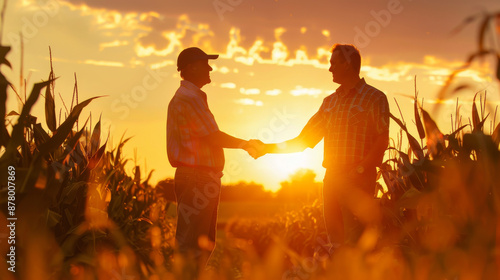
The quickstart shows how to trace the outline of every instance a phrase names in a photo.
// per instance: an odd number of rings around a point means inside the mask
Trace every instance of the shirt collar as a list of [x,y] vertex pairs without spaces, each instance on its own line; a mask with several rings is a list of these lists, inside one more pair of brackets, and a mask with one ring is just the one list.
[[183,86],[191,90],[197,91],[201,91],[201,89],[191,82],[187,80],[181,80],[181,86]]
[[202,97],[203,97],[205,101],[207,100],[207,96],[205,92],[201,90],[201,89],[191,82],[186,80],[181,80],[181,86],[182,86],[192,91],[197,93]]
[[345,94],[355,91],[357,93],[363,92],[362,91],[363,89],[366,84],[366,83],[364,78],[361,78],[354,87],[349,90],[349,92],[345,92],[341,85],[337,90],[337,92]]

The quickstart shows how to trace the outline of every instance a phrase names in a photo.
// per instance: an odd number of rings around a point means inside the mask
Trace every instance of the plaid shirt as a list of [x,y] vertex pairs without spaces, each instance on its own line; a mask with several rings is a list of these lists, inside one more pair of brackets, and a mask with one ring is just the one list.
[[349,91],[343,90],[342,86],[338,88],[336,92],[325,98],[318,112],[311,118],[302,131],[300,135],[309,147],[314,147],[323,137],[325,140],[324,157],[323,166],[326,168],[333,168],[337,170],[344,170],[356,166],[370,151],[377,137],[381,135],[388,135],[389,131],[389,110],[387,98],[381,91],[367,84],[363,78]]
[[189,81],[182,80],[181,85],[170,102],[168,107],[167,126],[167,153],[170,164],[174,167],[184,166],[201,167],[208,168],[218,172],[223,170],[225,160],[222,147],[212,146],[201,138],[220,130],[208,106],[206,93]]

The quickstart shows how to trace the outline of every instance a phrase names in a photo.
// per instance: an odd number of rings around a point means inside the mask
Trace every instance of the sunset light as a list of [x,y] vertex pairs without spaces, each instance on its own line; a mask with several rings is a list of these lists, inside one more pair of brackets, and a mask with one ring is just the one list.
[[[166,14],[159,10],[129,10],[110,9],[79,1],[66,1],[50,2],[37,11],[25,1],[17,8],[13,1],[11,9],[30,19],[45,13],[49,19],[37,35],[24,41],[25,55],[37,57],[24,66],[37,70],[31,74],[32,82],[46,77],[37,75],[48,67],[46,46],[50,45],[62,87],[70,88],[74,71],[84,87],[80,91],[83,96],[104,95],[109,96],[93,105],[93,111],[103,112],[104,129],[120,134],[125,133],[133,137],[128,148],[129,155],[137,147],[142,161],[155,170],[152,178],[159,180],[173,174],[166,161],[164,132],[166,105],[177,85],[179,77],[175,70],[176,56],[180,49],[195,44],[222,55],[213,65],[212,84],[207,86],[211,107],[216,118],[227,131],[243,138],[258,137],[273,118],[273,112],[284,106],[295,117],[293,122],[303,124],[321,106],[321,100],[336,89],[327,70],[331,45],[335,42],[350,42],[348,28],[340,30],[328,23],[320,28],[308,27],[305,21],[299,26],[282,24],[262,29],[261,34],[238,24],[238,16],[245,8],[224,14],[227,18],[222,28],[220,20],[194,16],[188,13]],[[380,37],[373,37],[370,45],[363,49],[364,62],[361,69],[362,75],[380,87],[388,96],[390,106],[395,108],[394,96],[404,111],[411,105],[407,99],[399,99],[399,94],[413,95],[413,78],[417,76],[420,95],[427,102],[433,103],[433,95],[445,81],[451,70],[460,66],[467,46],[456,41],[453,52],[433,52],[415,49],[412,55],[406,54],[387,56],[386,48],[377,43],[391,37],[405,17],[397,15],[393,19],[395,23],[380,31]],[[61,43],[81,40],[68,33],[66,36],[56,21],[71,17],[73,21],[80,17],[89,23],[95,37],[87,37],[79,45],[88,45],[95,41],[95,47],[87,48],[85,56],[80,50],[74,56],[60,49]],[[485,62],[458,74],[465,81],[478,83],[474,91],[487,89],[492,103],[498,98],[496,85],[487,85],[492,82],[488,74],[492,64]],[[305,167],[311,162],[294,154],[294,159],[281,156],[268,161],[264,158],[257,162],[283,167],[277,173],[288,176],[298,167]],[[269,179],[248,177],[256,167],[246,160],[241,163],[245,170],[235,180],[250,179],[265,183],[265,188],[274,189],[280,187],[277,181],[271,187]],[[300,132],[301,126],[285,124],[284,128],[263,140],[276,141],[295,136]],[[6,33],[12,41],[20,29],[13,16],[9,16]],[[122,77],[114,82],[100,83],[84,82],[103,78]],[[27,33],[36,30],[31,25],[25,24],[20,27]],[[149,138],[150,131],[145,131],[146,126],[159,133],[153,139]],[[15,40],[13,55],[18,56],[19,41]],[[320,164],[316,163],[316,173],[323,174]],[[144,87],[146,91],[140,95],[137,85]],[[48,36],[52,29],[61,36]],[[146,139],[153,142],[146,146],[140,144]],[[446,34],[451,30],[445,28],[438,32]],[[14,99],[9,99],[11,106],[16,106]],[[62,95],[66,104],[70,97]],[[456,26],[462,18],[456,16]],[[147,87],[146,81],[155,87]],[[101,73],[97,78],[93,73]],[[463,101],[471,100],[465,96]]]
[[[281,181],[286,181],[289,177],[291,175],[301,169],[305,169],[309,168],[314,165],[314,161],[321,161],[321,157],[317,157],[313,154],[309,153],[294,153],[296,154],[276,155],[271,155],[268,164],[274,167],[270,175],[277,178],[280,178]],[[272,191],[277,191],[278,187],[273,189],[269,189]]]
[[366,0],[362,1],[300,0],[140,0],[3,0],[0,11],[0,113],[5,121],[0,133],[0,228],[1,279],[209,279],[289,279],[500,279],[500,198],[499,187],[500,139],[500,2],[496,0],[458,1]]

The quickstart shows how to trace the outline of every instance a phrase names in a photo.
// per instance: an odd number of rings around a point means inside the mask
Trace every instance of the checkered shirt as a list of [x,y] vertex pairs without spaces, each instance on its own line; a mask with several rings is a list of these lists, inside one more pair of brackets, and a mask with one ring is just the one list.
[[211,169],[215,171],[222,171],[225,163],[223,148],[211,145],[201,139],[204,137],[219,130],[218,126],[213,115],[208,106],[206,93],[189,81],[183,80],[180,86],[168,106],[167,127],[167,153],[170,164],[174,167],[185,166],[202,167]]
[[324,156],[323,167],[328,168],[343,170],[356,166],[368,154],[378,136],[384,135],[388,136],[389,130],[389,108],[387,99],[384,93],[377,89],[367,84],[363,78],[351,90],[347,91],[343,90],[342,86],[337,89],[337,91],[325,98],[319,110],[309,121],[301,132],[301,136],[309,147],[314,147],[320,140],[324,138]]

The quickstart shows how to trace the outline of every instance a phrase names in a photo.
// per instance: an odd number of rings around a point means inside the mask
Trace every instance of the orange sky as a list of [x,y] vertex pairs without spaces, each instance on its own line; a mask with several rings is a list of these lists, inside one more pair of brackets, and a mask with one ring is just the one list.
[[[107,96],[94,101],[82,115],[92,113],[93,123],[102,114],[103,126],[110,129],[114,145],[123,134],[134,137],[126,146],[127,156],[133,159],[137,149],[137,164],[155,170],[153,181],[173,176],[173,170],[167,161],[165,143],[166,108],[180,81],[175,64],[177,53],[185,47],[198,46],[209,52],[222,54],[213,63],[212,83],[202,89],[208,93],[209,105],[222,131],[245,139],[258,138],[266,142],[279,142],[296,136],[319,107],[323,98],[335,91],[328,68],[329,48],[336,42],[357,44],[363,57],[362,77],[387,94],[393,114],[399,115],[394,99],[396,98],[408,123],[413,119],[411,99],[404,97],[414,93],[413,78],[417,75],[419,96],[425,98],[424,107],[431,108],[437,92],[451,70],[456,68],[476,47],[478,20],[454,35],[451,31],[467,17],[486,11],[496,11],[500,6],[499,1],[437,1],[423,0],[355,1],[339,0],[293,1],[245,0],[173,1],[23,0],[8,2],[2,43],[14,47],[9,57],[13,70],[3,69],[13,84],[19,87],[20,59],[20,32],[23,36],[24,50],[23,77],[28,79],[29,85],[47,78],[49,73],[48,46],[52,48],[54,68],[57,77],[56,90],[68,105],[71,101],[75,71],[78,78],[80,100],[99,95]],[[255,161],[242,150],[226,150],[225,184],[242,180],[263,183],[267,189],[277,189],[280,183],[298,168],[311,168],[318,174],[317,181],[325,174],[321,164],[323,151],[321,142],[316,148],[289,155],[267,155]],[[490,103],[499,104],[498,84],[490,75],[491,61],[485,60],[462,74],[461,79],[472,87],[457,96],[464,105],[463,114],[470,112],[470,103],[475,92],[487,90]],[[454,103],[443,107],[439,115],[434,116],[445,133],[450,131],[450,115],[454,108]],[[18,106],[13,93],[9,96],[9,110],[16,110]],[[34,113],[43,122],[43,103],[39,102]],[[391,134],[394,138],[399,129],[391,122]],[[58,98],[55,105],[63,109],[62,101]],[[498,46],[497,40],[489,40],[489,44]],[[487,34],[495,35],[494,26]]]

